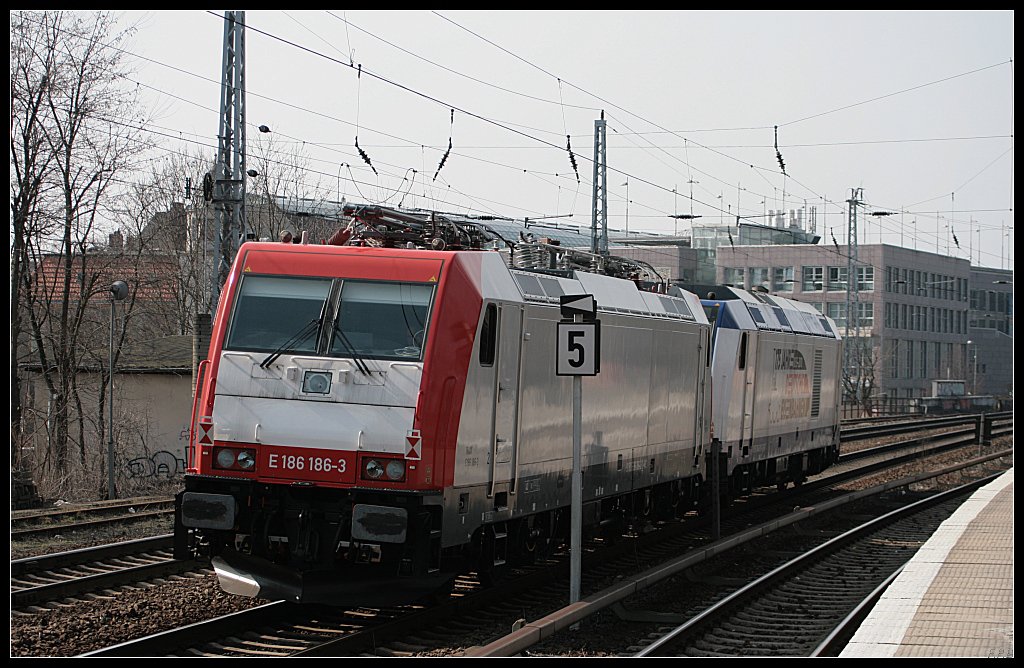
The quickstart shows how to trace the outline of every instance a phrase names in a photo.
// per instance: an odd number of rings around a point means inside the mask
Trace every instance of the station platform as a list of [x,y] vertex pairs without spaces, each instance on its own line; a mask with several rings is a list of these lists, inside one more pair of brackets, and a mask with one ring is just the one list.
[[936,532],[921,548],[885,592],[839,657],[958,657],[1013,658],[1014,590],[1013,563],[1013,473],[1011,469],[974,493]]

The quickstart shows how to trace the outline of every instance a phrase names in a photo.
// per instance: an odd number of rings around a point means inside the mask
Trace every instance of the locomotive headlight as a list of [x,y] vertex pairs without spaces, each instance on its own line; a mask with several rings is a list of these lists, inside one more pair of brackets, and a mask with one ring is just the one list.
[[404,479],[405,473],[405,464],[402,460],[392,459],[387,462],[386,467],[386,474],[390,480],[397,481]]
[[253,450],[241,450],[237,456],[237,463],[240,468],[246,470],[252,469],[255,465],[255,454]]
[[256,463],[256,450],[249,448],[249,449],[218,447],[213,448],[213,455],[214,461],[213,465],[215,469],[250,471],[254,470]]
[[302,385],[302,391],[305,393],[328,394],[331,388],[332,374],[330,371],[314,371],[308,370],[304,373]]
[[387,458],[381,458],[372,458],[364,460],[362,478],[369,480],[388,480],[396,482],[405,480],[406,470],[405,462],[399,459]]
[[215,448],[215,459],[218,468],[225,469],[233,468],[236,460],[236,451],[228,448]]
[[381,478],[385,471],[384,467],[381,462],[375,459],[369,459],[365,461],[364,473],[367,478],[375,480]]

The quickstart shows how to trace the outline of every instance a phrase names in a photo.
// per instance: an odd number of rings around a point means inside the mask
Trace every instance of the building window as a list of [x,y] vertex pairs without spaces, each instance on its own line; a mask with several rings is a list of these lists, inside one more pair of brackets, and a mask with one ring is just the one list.
[[827,316],[836,322],[837,327],[845,328],[846,324],[846,304],[843,302],[827,302]]
[[724,283],[738,288],[745,289],[745,272],[744,268],[724,268]]
[[858,327],[873,327],[874,323],[873,314],[874,316],[873,307],[873,303],[867,302],[869,303],[860,302],[858,305]]
[[794,267],[773,267],[773,292],[793,292]]
[[769,269],[766,267],[748,267],[751,288],[758,286],[765,288],[765,290],[769,290],[771,286],[770,284]]
[[899,340],[891,340],[890,367],[890,371],[889,378],[899,378]]
[[905,378],[913,378],[914,352],[914,341],[907,341],[906,374]]
[[857,289],[859,291],[874,291],[874,267],[856,267]]
[[819,266],[815,267],[804,266],[802,269],[803,278],[802,289],[803,292],[809,292],[822,291],[824,286],[824,268]]
[[847,287],[848,267],[828,267],[828,291],[846,291]]
[[820,313],[824,313],[823,307],[824,307],[823,303],[821,302],[809,302],[809,304],[813,307]]
[[921,346],[920,355],[920,378],[927,378],[927,342],[922,342]]
[[898,326],[899,329],[907,329],[907,324],[908,304],[900,304],[900,323]]

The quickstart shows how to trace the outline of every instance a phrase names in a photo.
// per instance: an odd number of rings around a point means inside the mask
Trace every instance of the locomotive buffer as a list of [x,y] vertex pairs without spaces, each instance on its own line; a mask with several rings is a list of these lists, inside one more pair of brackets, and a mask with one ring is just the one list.
[[581,583],[582,483],[581,460],[581,430],[582,376],[593,376],[600,372],[600,321],[596,318],[597,304],[592,294],[560,296],[560,307],[563,320],[557,323],[556,376],[573,376],[573,457],[571,497],[570,584],[570,604],[580,601]]

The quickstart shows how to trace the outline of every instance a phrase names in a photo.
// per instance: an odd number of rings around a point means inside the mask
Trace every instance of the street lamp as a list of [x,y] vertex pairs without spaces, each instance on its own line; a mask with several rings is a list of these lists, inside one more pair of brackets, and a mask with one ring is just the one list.
[[109,362],[109,398],[107,458],[108,458],[108,499],[117,499],[114,477],[113,407],[114,387],[113,383],[114,353],[115,303],[126,298],[129,290],[127,283],[119,280],[113,282],[110,288],[111,298],[110,321]]

